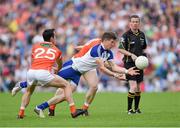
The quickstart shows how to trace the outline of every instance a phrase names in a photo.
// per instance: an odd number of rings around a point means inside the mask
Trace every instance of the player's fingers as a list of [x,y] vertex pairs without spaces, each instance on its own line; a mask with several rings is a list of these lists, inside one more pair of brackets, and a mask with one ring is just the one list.
[[137,69],[133,71],[138,72],[141,71]]
[[137,67],[131,67],[130,70],[133,70]]
[[135,75],[139,75],[141,73],[137,72],[134,72]]

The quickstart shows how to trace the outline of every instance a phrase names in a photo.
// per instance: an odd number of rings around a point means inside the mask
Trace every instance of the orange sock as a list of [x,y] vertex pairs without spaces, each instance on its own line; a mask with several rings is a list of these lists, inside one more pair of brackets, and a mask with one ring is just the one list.
[[24,109],[20,109],[19,112],[19,114],[18,115],[23,117],[24,115]]
[[56,105],[54,103],[52,106],[51,104],[49,108],[52,110],[55,110]]
[[89,104],[85,103],[84,104],[82,108],[82,109],[87,110],[89,108]]
[[70,109],[71,113],[75,113],[76,112],[76,108],[74,104],[72,104],[71,106],[70,104]]

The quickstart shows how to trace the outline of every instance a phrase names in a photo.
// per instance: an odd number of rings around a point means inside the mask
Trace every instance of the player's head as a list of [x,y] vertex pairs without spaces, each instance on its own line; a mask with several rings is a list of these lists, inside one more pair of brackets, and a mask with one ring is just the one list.
[[42,35],[44,40],[44,41],[51,42],[55,44],[56,42],[56,36],[55,29],[48,29],[44,30],[44,31]]
[[104,32],[104,34],[103,34],[101,39],[103,44],[106,50],[107,49],[109,50],[115,46],[118,38],[116,33],[114,32]]
[[132,31],[137,30],[139,29],[140,23],[140,17],[137,15],[131,15],[129,18],[130,25],[129,23],[130,27],[130,28]]

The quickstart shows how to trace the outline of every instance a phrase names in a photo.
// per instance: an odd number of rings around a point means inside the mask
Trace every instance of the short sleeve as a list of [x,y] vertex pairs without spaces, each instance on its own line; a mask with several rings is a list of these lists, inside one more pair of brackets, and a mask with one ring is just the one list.
[[91,49],[90,54],[92,57],[100,57],[100,47],[101,49],[100,45],[97,45],[95,46]]

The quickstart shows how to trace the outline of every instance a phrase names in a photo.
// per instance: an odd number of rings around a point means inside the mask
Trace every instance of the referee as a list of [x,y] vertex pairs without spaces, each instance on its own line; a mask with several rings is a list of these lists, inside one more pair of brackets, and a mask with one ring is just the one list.
[[[137,15],[131,15],[129,19],[129,23],[130,29],[122,35],[119,46],[119,50],[124,56],[123,60],[125,68],[129,69],[130,68],[135,66],[135,60],[138,56],[145,55],[144,50],[145,49],[147,45],[146,44],[145,34],[141,31],[139,30],[140,22],[140,17]],[[140,84],[143,80],[143,70],[140,70],[139,73],[141,74],[133,76],[129,75],[126,76],[127,79],[129,84],[129,89],[130,87],[128,94],[128,114],[141,113],[141,112],[139,108],[139,104],[141,95]],[[134,100],[134,111],[132,108],[133,98]]]

